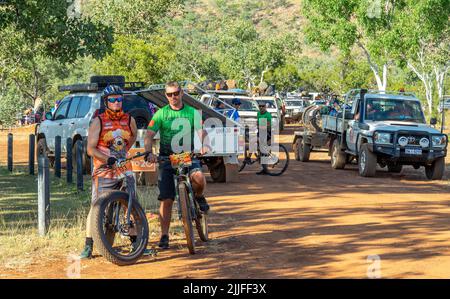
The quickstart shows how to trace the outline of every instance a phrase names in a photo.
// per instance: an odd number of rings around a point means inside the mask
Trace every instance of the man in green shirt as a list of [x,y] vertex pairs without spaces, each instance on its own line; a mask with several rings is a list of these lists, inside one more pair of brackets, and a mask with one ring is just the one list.
[[[160,134],[160,156],[167,157],[174,153],[189,152],[193,152],[195,134],[198,134],[199,139],[202,143],[206,134],[202,128],[202,119],[200,113],[194,108],[183,103],[182,99],[183,91],[177,82],[170,82],[166,84],[165,94],[169,104],[160,109],[155,113],[150,122],[148,128],[144,141],[145,150],[151,152],[153,139],[158,131]],[[170,161],[166,161],[159,164],[159,174],[158,185],[160,192],[158,199],[161,203],[160,208],[161,240],[160,238],[159,247],[165,249],[169,248],[169,230],[171,219],[173,203],[175,196],[175,187],[173,176],[175,172],[171,165]],[[189,171],[193,189],[201,210],[206,213],[210,208],[203,194],[206,184],[206,180],[204,175],[201,170],[201,162],[197,159],[193,159]],[[150,153],[145,159],[150,162],[157,162],[157,157]],[[203,154],[210,149],[202,146],[200,153]]]
[[[271,135],[271,127],[272,117],[271,113],[267,111],[267,107],[265,103],[264,102],[260,102],[258,106],[260,111],[257,112],[258,135],[258,144],[260,144],[259,136],[261,132],[266,131],[267,133],[267,145],[270,145]],[[267,165],[263,163],[261,163],[262,169],[261,171],[256,173],[258,175],[267,175],[268,173],[267,169]],[[268,154],[263,151],[262,152],[260,147],[261,156]]]

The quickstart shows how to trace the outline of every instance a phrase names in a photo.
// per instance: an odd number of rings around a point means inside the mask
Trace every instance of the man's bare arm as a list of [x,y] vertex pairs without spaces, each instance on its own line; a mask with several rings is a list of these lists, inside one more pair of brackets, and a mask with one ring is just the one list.
[[97,146],[101,129],[101,125],[99,119],[95,118],[91,124],[89,128],[88,135],[87,152],[89,156],[94,157],[102,161],[107,162],[107,161],[109,157],[97,149]]
[[152,150],[153,139],[156,134],[155,132],[151,130],[147,130],[147,132],[144,138],[144,147],[146,152],[151,152]]

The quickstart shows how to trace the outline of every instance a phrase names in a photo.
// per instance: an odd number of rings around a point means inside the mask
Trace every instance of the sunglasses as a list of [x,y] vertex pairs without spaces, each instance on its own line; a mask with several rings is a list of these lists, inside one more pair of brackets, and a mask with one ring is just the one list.
[[123,100],[123,97],[118,97],[120,98],[108,98],[108,102],[111,103],[119,102],[120,104]]
[[167,98],[168,97],[179,96],[180,94],[180,90],[178,90],[178,91],[170,93],[166,93]]

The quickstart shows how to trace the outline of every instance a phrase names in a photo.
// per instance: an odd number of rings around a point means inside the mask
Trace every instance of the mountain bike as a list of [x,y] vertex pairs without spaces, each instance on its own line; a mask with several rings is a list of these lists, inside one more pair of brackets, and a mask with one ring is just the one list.
[[[239,167],[238,171],[240,172],[248,165],[252,165],[257,162],[265,168],[267,172],[270,176],[279,176],[283,174],[287,169],[289,164],[289,153],[285,146],[279,143],[279,150],[275,151],[269,146],[265,147],[262,152],[259,148],[255,153],[250,153],[247,145],[246,145],[243,158],[239,160]],[[265,161],[261,161],[263,157]],[[252,159],[253,155],[256,158]]]
[[137,200],[135,182],[134,177],[120,170],[126,170],[125,166],[128,161],[145,156],[148,153],[144,152],[123,160],[119,160],[115,165],[111,166],[104,164],[97,169],[93,175],[94,176],[106,171],[119,170],[119,180],[121,180],[121,185],[119,190],[106,192],[100,196],[93,205],[91,217],[92,221],[92,236],[97,248],[101,255],[111,262],[117,265],[127,265],[134,264],[143,254],[148,242],[149,234],[149,227],[145,212]]
[[175,170],[174,179],[176,199],[178,204],[178,217],[182,221],[188,248],[190,254],[195,254],[194,224],[201,240],[207,242],[209,238],[208,235],[208,216],[200,210],[200,207],[198,203],[195,199],[194,193],[189,175],[189,168],[192,164],[192,159],[200,156],[190,153],[182,153],[180,154],[174,154],[167,157],[159,157],[158,161],[163,162],[170,161],[172,168]]

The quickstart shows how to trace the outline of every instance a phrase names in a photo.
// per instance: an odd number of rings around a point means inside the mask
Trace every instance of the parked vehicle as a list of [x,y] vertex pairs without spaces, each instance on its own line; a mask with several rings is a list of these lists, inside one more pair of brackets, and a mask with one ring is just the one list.
[[286,106],[286,113],[285,117],[286,119],[286,123],[297,122],[301,119],[301,114],[302,114],[309,103],[308,101],[302,98],[296,98],[290,97],[292,98],[287,98],[285,102]]
[[[36,128],[37,144],[37,154],[40,155],[44,154],[48,156],[51,163],[54,159],[55,141],[55,136],[61,136],[62,141],[61,145],[61,149],[63,156],[67,151],[65,140],[70,137],[73,141],[73,156],[74,162],[76,153],[75,149],[78,143],[82,143],[85,149],[87,145],[87,138],[89,125],[92,119],[98,115],[104,108],[104,104],[101,100],[101,92],[107,84],[117,84],[124,88],[124,96],[123,109],[135,118],[138,129],[142,129],[146,128],[154,112],[149,104],[149,101],[137,95],[135,91],[145,86],[140,82],[125,82],[125,78],[121,76],[92,76],[90,84],[79,84],[64,86],[59,86],[59,91],[64,92],[70,92],[62,100],[54,114],[50,112],[46,113],[44,121]],[[83,164],[85,173],[89,173],[91,168],[90,158],[85,150],[83,158]]]
[[255,100],[251,97],[250,97],[246,91],[224,91],[221,90],[217,91],[208,91],[199,97],[199,101],[204,104],[212,108],[216,107],[217,102],[222,102],[226,104],[227,109],[234,109],[232,106],[232,99],[240,99],[241,105],[238,111],[240,117],[241,123],[245,128],[245,135],[248,141],[250,135],[256,135],[257,125],[257,113],[259,109]]
[[[443,134],[426,124],[424,114],[419,100],[413,93],[384,92],[360,89],[351,91],[345,95],[345,104],[352,102],[351,111],[344,110],[336,116],[326,115],[316,115],[321,118],[320,128],[306,129],[301,132],[296,132],[294,139],[294,149],[297,159],[305,162],[309,160],[310,147],[326,147],[331,158],[331,166],[335,169],[341,169],[354,158],[358,161],[360,176],[371,177],[375,175],[377,164],[382,168],[387,167],[390,172],[401,172],[403,165],[411,165],[416,169],[424,166],[427,178],[433,180],[442,179],[445,169],[445,159],[447,152],[447,135]],[[436,119],[431,119],[430,125],[436,124]]]

